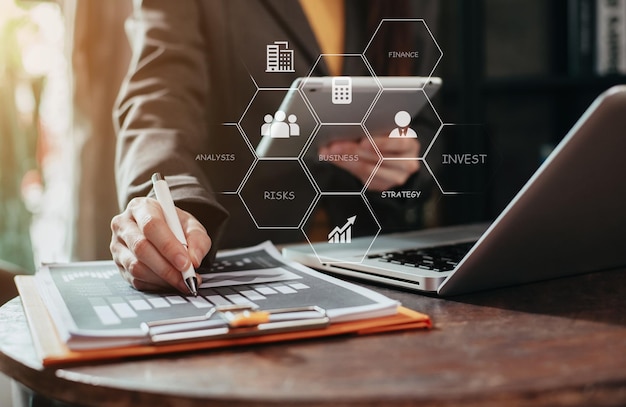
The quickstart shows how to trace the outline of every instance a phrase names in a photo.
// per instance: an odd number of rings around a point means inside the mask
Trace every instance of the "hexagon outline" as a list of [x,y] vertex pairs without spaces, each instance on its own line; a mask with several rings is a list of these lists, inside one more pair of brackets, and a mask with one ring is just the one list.
[[288,158],[290,159],[276,160],[274,161],[294,161],[298,163],[309,180],[314,191],[314,196],[311,202],[305,211],[301,220],[296,226],[260,226],[251,211],[241,194],[245,183],[247,182],[253,170],[261,160],[259,159],[254,162],[246,175],[245,180],[240,186],[240,188],[237,192],[238,196],[258,230],[293,230],[300,229],[303,224],[305,217],[310,213],[314,203],[316,203],[320,195],[319,191],[316,187],[315,183],[312,182],[307,172],[305,167],[298,158]]
[[421,156],[421,158],[425,158],[435,141],[444,125],[444,123],[439,114],[432,103],[428,95],[423,88],[419,90],[424,94],[424,95],[428,103],[436,117],[439,122],[439,126],[433,138],[424,152]]
[[321,124],[316,127],[310,138],[304,146],[298,158],[307,175],[307,176],[314,186],[319,195],[323,193],[317,182],[314,178],[311,172],[308,167],[304,161],[305,155],[308,150],[311,146],[315,137],[317,132],[321,129]]
[[[254,149],[250,141],[245,134],[245,133],[239,123],[234,123],[241,136],[251,152],[255,160],[258,159],[258,158]],[[230,125],[230,123],[225,123],[222,125]]]
[[305,174],[309,180],[315,191],[315,196],[311,203],[305,212],[298,226],[298,230],[299,229],[304,226],[305,221],[311,214],[315,205],[320,198],[322,193],[312,175],[309,171],[308,168],[301,159],[298,159],[299,162],[304,171]]
[[[347,54],[335,54],[321,53],[317,58],[308,74],[300,84],[299,89],[310,111],[313,112],[318,124],[323,125],[353,125],[362,124],[370,112],[372,107],[382,91],[382,86],[371,66],[363,54],[357,54],[353,53]],[[360,122],[341,122],[337,123],[333,122],[323,122],[304,93],[302,92],[302,88],[307,80],[310,78],[319,62],[325,56],[357,57],[361,58],[361,59],[372,77],[374,79],[379,90],[374,99],[364,114],[364,116]]]
[[439,115],[432,102],[430,98],[424,89],[424,88],[419,89],[421,90],[421,91],[424,95],[433,112],[437,118],[440,124],[440,128],[443,124],[443,121]]
[[252,164],[251,164],[239,185],[239,186],[235,192],[238,196],[239,195],[244,186],[251,174],[254,168],[257,164],[259,160],[259,159],[256,154],[253,154],[253,160]]
[[424,153],[422,157],[423,162],[425,166],[430,173],[433,179],[437,185],[440,191],[444,195],[457,195],[466,194],[463,192],[445,191],[428,163],[427,156],[435,142],[438,138],[444,127],[445,126],[455,125],[451,123],[442,123],[435,135],[432,141],[427,149]]
[[423,162],[424,161],[422,157],[390,157],[388,158],[382,157],[378,165],[373,172],[374,175],[378,170],[381,165],[386,161],[419,161]]
[[321,193],[315,202],[315,205],[324,195],[333,196],[360,196],[375,222],[377,226],[377,231],[374,235],[370,235],[372,239],[368,247],[364,252],[363,256],[360,261],[348,261],[344,260],[330,261],[326,260],[322,261],[319,255],[315,249],[314,244],[309,238],[304,228],[304,224],[309,217],[304,218],[300,229],[318,260],[322,264],[335,264],[339,263],[350,264],[359,264],[363,262],[368,254],[373,244],[380,233],[382,228],[366,196],[362,193]]
[[251,144],[248,139],[244,134],[241,128],[238,123],[234,122],[226,122],[221,124],[224,126],[234,126],[248,148],[252,156],[252,162],[246,173],[234,191],[221,191],[222,194],[237,194],[249,176],[252,167],[256,165],[256,161],[258,161],[258,158]]
[[423,18],[383,18],[380,22],[372,36],[368,42],[365,48],[361,54],[367,59],[365,55],[368,49],[383,23],[388,22],[420,22],[424,25],[440,54],[439,58],[438,58],[430,72],[428,76],[429,80],[433,74],[436,68],[443,57],[443,52],[436,40],[434,36],[428,26],[426,22]]
[[[318,124],[311,135],[311,137],[307,141],[303,147],[298,157],[298,159],[302,160],[303,162],[305,154],[313,143],[314,140],[317,134],[320,130],[322,125],[318,122]],[[309,169],[307,168],[305,164],[305,168]]]
[[365,123],[374,108],[374,107],[378,101],[381,97],[384,90],[384,89],[381,82],[379,81],[377,77],[375,77],[375,79],[378,85],[379,89],[371,104],[365,113],[363,118],[361,122],[361,124],[366,128]]
[[309,105],[306,97],[302,93],[299,88],[291,88],[293,87],[283,88],[277,87],[261,88],[257,86],[256,90],[237,122],[237,125],[253,153],[256,158],[260,160],[291,160],[298,157],[259,157],[256,152],[256,149],[252,147],[252,144],[249,139],[241,124],[244,118],[258,94],[263,91],[288,91],[292,89],[296,89],[302,98],[307,109],[311,114],[315,123],[315,125],[309,138],[311,138],[321,123]]
[[444,191],[436,176],[428,164],[428,163],[425,159],[423,162],[428,171],[437,185],[440,191],[443,195],[461,195],[465,194],[464,192]]
[[[412,160],[415,158],[397,158],[391,157],[385,158],[382,153],[378,148],[365,124],[374,107],[384,92],[384,88],[382,88],[375,100],[372,104],[365,117],[363,123],[363,128],[365,129],[366,133],[370,139],[370,141],[375,147],[377,153],[381,159],[379,162],[386,159],[389,160]],[[437,130],[433,139],[429,144],[423,154],[421,154],[421,157],[416,157],[417,159],[421,159],[425,157],[428,152],[429,152],[441,129],[444,124],[442,120],[423,87],[421,88],[405,88],[411,90],[418,90],[422,92],[428,104],[431,108],[436,117],[440,124]]]
[[304,154],[308,149],[310,145],[315,137],[321,126],[321,122],[319,118],[308,100],[302,91],[302,82],[298,88],[298,93],[299,93],[307,108],[313,117],[316,124],[307,141],[306,141],[297,157],[299,160],[303,160]]
[[376,165],[370,174],[370,175],[364,184],[361,190],[361,194],[365,197],[365,193],[370,184],[374,177],[374,175],[378,170],[382,164],[384,158],[381,153],[369,131],[365,125],[361,124],[362,129],[363,129],[366,136],[369,140],[375,151],[378,156],[378,160]]
[[[439,128],[443,125],[443,121],[432,103],[430,98],[423,87],[421,88],[392,88],[395,90],[415,90],[421,92],[424,96],[428,104],[431,108],[436,117],[440,124]],[[382,88],[378,98],[377,97],[376,102],[380,99],[385,88]],[[375,105],[375,102],[369,111],[365,121],[369,118],[369,114],[371,114],[371,111]]]
[[[353,194],[358,192],[350,191],[323,191],[313,176],[313,175],[304,161],[306,153],[312,145],[315,137],[315,132],[311,137],[311,138],[304,147],[299,158],[314,184],[321,194]],[[346,124],[344,125],[359,126],[361,128],[371,144],[379,158],[375,167],[362,187],[360,193],[364,194],[374,174],[378,169],[382,161],[382,157],[378,148],[374,142],[371,136],[363,124]],[[317,132],[322,128],[322,124],[317,128]],[[328,126],[333,124],[324,124]]]
[[[369,201],[364,193],[362,193],[362,197],[368,209],[372,215],[374,220],[376,223],[377,227],[377,231],[374,235],[370,244],[364,254],[363,259],[367,256],[371,247],[382,230],[382,227],[376,216],[376,215],[373,210]],[[362,259],[361,262],[363,261]]]
[[305,78],[310,78],[314,71],[316,66],[322,58],[326,56],[345,57],[360,57],[364,62],[367,68],[370,72],[373,77],[376,77],[376,75],[371,68],[370,64],[368,62],[363,53],[322,53],[318,55],[316,60],[313,64],[309,72]]
[[[245,138],[247,143],[251,146],[252,145],[249,139],[243,130],[241,123],[246,114],[250,108],[257,94],[259,93],[260,89],[254,80],[254,78],[252,78],[253,81],[255,85],[256,89],[250,100],[247,105],[243,112],[241,114],[237,122],[237,126],[242,130],[243,137]],[[255,158],[259,159],[253,147],[253,151]]]

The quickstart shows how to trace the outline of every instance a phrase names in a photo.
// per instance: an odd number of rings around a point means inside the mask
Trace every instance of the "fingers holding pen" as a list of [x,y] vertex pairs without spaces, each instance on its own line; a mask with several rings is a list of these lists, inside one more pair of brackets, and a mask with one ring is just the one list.
[[147,251],[150,251],[148,243],[134,220],[130,215],[130,211],[126,210],[113,218],[111,223],[112,235],[110,249],[113,258],[125,280],[135,288],[139,290],[151,291],[160,290],[170,287],[170,285],[158,275],[143,261],[137,256],[145,256]]
[[189,292],[181,276],[181,271],[189,267],[193,261],[184,246],[178,241],[169,228],[157,201],[150,198],[134,198],[123,213],[113,218],[111,226],[113,234],[111,248],[115,261],[124,268],[123,274],[129,282],[139,289],[136,285],[155,285],[161,288],[171,286],[182,292]]
[[[162,278],[181,292],[188,293],[189,289],[181,278],[181,273],[192,267],[197,267],[208,250],[205,245],[207,240],[210,249],[210,240],[207,235],[205,241],[196,236],[207,233],[204,227],[188,213],[176,208],[176,216],[184,219],[181,223],[185,234],[192,232],[194,236],[192,248],[186,247],[176,236],[168,224],[161,205],[158,201],[146,197],[146,205],[129,205],[139,228],[150,244],[157,250],[158,254],[154,254],[148,246],[145,252],[146,263]],[[200,277],[196,272],[195,276],[198,284],[202,281]]]
[[167,282],[151,271],[149,267],[138,260],[135,256],[126,246],[118,245],[118,249],[112,249],[113,257],[123,278],[132,286],[136,289],[142,291],[161,291],[172,287]]

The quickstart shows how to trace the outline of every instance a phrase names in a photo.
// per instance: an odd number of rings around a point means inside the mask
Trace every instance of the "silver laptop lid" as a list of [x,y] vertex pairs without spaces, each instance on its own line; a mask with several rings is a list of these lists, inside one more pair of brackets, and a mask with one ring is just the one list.
[[610,89],[598,97],[572,129],[490,227],[456,269],[444,282],[438,291],[443,296],[611,268],[626,264],[626,86],[622,85]]

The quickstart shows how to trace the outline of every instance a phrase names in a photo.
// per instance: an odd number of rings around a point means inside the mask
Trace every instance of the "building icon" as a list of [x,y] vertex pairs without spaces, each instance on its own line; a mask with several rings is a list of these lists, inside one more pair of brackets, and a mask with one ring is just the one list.
[[348,218],[346,223],[341,228],[338,226],[333,229],[328,235],[328,243],[351,243],[352,231],[352,227],[355,222],[356,216],[351,216],[353,217]]
[[266,72],[295,72],[294,65],[294,54],[293,50],[289,49],[287,41],[276,41],[272,44],[268,44],[266,50]]

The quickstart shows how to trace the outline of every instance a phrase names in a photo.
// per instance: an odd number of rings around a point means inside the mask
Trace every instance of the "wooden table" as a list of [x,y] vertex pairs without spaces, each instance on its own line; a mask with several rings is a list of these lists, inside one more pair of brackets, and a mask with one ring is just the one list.
[[48,397],[82,405],[107,406],[354,406],[430,406],[434,405],[495,406],[553,406],[626,405],[626,270],[615,270],[444,299],[436,298],[380,287],[376,289],[410,307],[430,314],[435,322],[434,330],[315,340],[238,349],[182,354],[166,357],[54,369],[42,369],[36,358],[20,302],[17,298],[0,308],[0,370],[25,385]]

